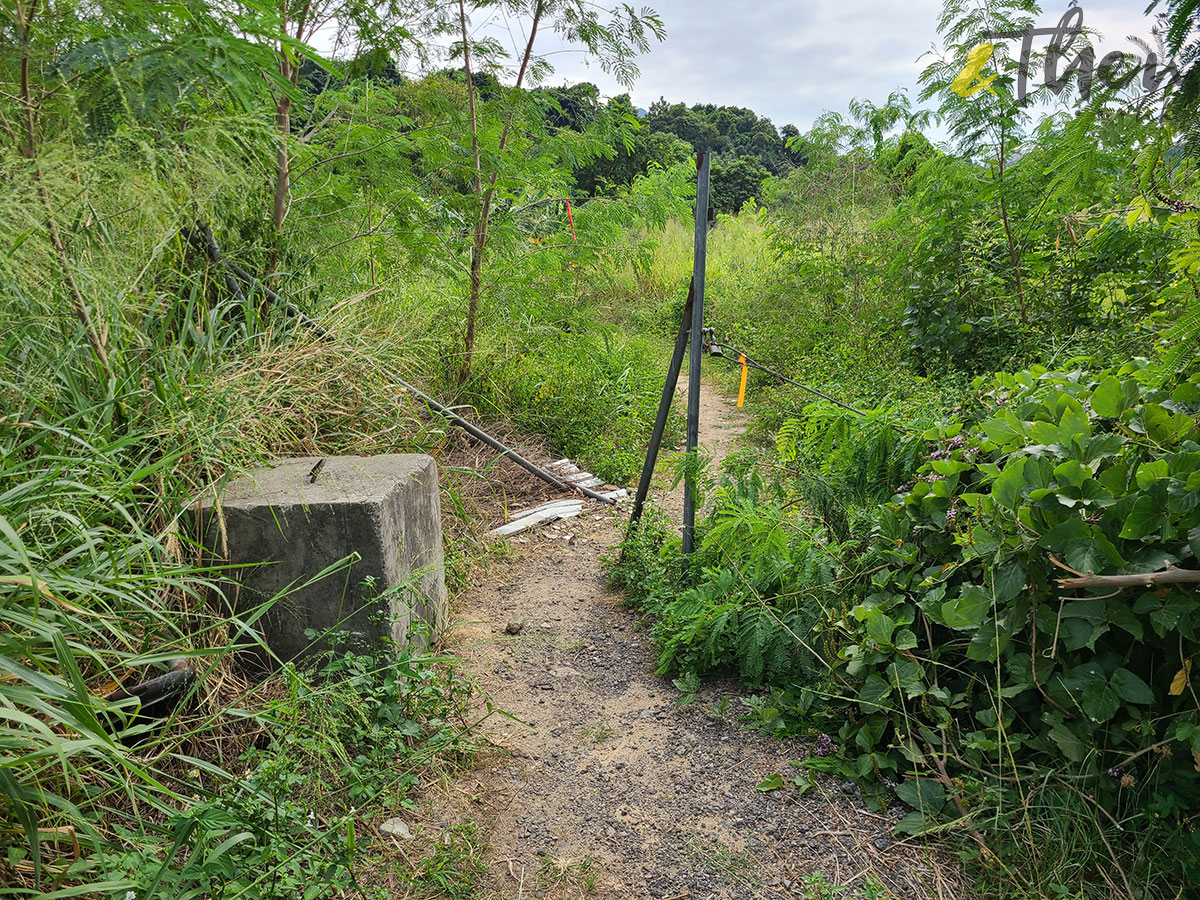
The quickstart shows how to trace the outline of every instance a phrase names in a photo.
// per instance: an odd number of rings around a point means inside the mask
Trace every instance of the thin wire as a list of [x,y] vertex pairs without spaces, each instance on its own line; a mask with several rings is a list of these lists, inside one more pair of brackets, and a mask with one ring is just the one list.
[[[719,357],[740,366],[739,357],[744,356],[747,366],[757,369],[779,380],[800,388],[832,403],[841,408],[861,416],[868,416],[867,412],[849,405],[817,389],[784,375],[757,362],[743,351],[730,347],[711,339],[707,348],[710,356]],[[889,421],[889,426],[902,433],[913,433],[912,431]],[[713,352],[712,347],[717,347],[717,352]],[[729,349],[729,356],[723,351]],[[710,330],[710,335],[716,335]]]

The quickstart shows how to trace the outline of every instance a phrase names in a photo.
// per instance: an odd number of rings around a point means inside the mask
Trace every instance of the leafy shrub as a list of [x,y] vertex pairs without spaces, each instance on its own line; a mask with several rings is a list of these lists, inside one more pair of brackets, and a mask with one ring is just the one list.
[[891,410],[868,410],[865,415],[856,414],[822,400],[805,407],[803,417],[784,420],[776,435],[775,448],[779,459],[794,475],[798,492],[827,528],[843,541],[860,530],[850,526],[874,510],[875,505],[889,498],[897,486],[906,481],[925,455],[925,446],[918,433],[895,425],[896,417]]
[[612,581],[627,590],[632,601],[655,618],[650,632],[658,647],[660,673],[679,672],[700,674],[714,670],[734,670],[750,687],[794,678],[811,679],[821,668],[818,649],[808,642],[822,616],[822,606],[834,601],[831,592],[810,587],[836,582],[839,573],[838,544],[829,544],[822,529],[808,529],[786,506],[778,485],[767,486],[746,459],[733,458],[730,473],[709,488],[713,498],[711,509],[697,528],[696,552],[685,562],[669,522],[651,506],[642,522],[628,529],[621,558],[609,565]]
[[[644,448],[650,434],[662,388],[661,348],[648,339],[624,336],[613,328],[585,320],[539,325],[497,358],[485,377],[468,384],[486,414],[507,419],[522,433],[544,437],[557,453],[576,459],[606,480],[622,484],[640,471]],[[667,442],[675,440],[679,430],[679,416],[670,420]]]
[[[1055,578],[1077,573],[1113,574],[1154,573],[1174,564],[1194,568],[1200,548],[1200,375],[1169,388],[1155,387],[1156,373],[1140,361],[1093,375],[1040,369],[976,380],[982,420],[965,430],[960,423],[927,432],[940,446],[919,470],[915,484],[879,511],[870,561],[878,565],[860,602],[840,624],[849,640],[842,652],[848,674],[860,680],[857,717],[842,728],[842,737],[861,751],[852,768],[861,776],[928,772],[939,758],[965,773],[983,773],[997,781],[1032,764],[1071,772],[1104,807],[1175,825],[1196,861],[1200,853],[1194,818],[1200,780],[1200,712],[1191,678],[1200,606],[1190,586],[1168,583],[1125,591],[1101,585],[1078,593],[1055,586]],[[940,783],[926,781],[916,805],[933,819],[949,800]]]
[[[469,748],[460,718],[470,692],[444,658],[415,654],[407,646],[392,657],[385,652],[332,654],[322,663],[299,671],[288,667],[286,693],[253,715],[264,736],[240,755],[237,775],[198,760],[181,782],[192,797],[157,824],[143,823],[144,831],[118,824],[115,841],[74,869],[77,876],[92,870],[111,883],[134,887],[142,897],[176,897],[189,890],[215,897],[315,899],[359,889],[355,872],[371,839],[360,832],[362,818],[356,808],[391,796],[410,807],[409,792],[417,784],[421,768],[435,755],[452,756]],[[162,840],[187,850],[176,860],[161,857]]]

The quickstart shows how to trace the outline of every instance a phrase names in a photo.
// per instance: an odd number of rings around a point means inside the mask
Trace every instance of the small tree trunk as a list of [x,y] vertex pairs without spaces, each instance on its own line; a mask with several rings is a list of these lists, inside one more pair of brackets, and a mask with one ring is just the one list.
[[20,0],[16,3],[17,25],[21,50],[20,63],[20,98],[23,111],[24,140],[23,155],[32,160],[36,152],[36,137],[35,112],[30,83],[29,71],[30,59],[29,46],[32,34],[33,23],[38,10],[38,0],[33,0],[28,9],[24,9],[22,4]]
[[[459,0],[460,18],[464,49],[464,67],[468,84],[468,100],[470,112],[475,191],[481,205],[474,231],[470,263],[470,281],[463,361],[458,378],[460,384],[464,383],[470,374],[477,328],[478,307],[482,289],[482,274],[490,221],[490,210],[498,176],[497,172],[492,173],[486,193],[483,188],[478,138],[478,123],[474,86],[471,69],[464,0]],[[514,89],[520,91],[528,69],[544,3],[540,0],[536,6],[529,35]],[[498,144],[498,155],[504,152],[516,109],[514,105],[504,126]]]
[[291,98],[284,96],[277,103],[275,122],[280,137],[276,157],[273,202],[272,223],[277,235],[281,233],[286,212],[287,197],[290,189],[290,175],[287,139],[290,132],[290,118]]
[[[290,186],[290,173],[288,140],[290,133],[291,98],[285,94],[277,100],[275,122],[278,138],[275,163],[275,173],[272,197],[272,243],[267,265],[267,277],[271,276],[277,267]],[[281,46],[280,55],[280,73],[290,81],[293,75],[290,63]]]
[[19,0],[16,5],[17,23],[21,50],[19,91],[23,110],[24,144],[20,151],[31,162],[38,196],[46,216],[46,228],[70,295],[74,312],[84,329],[85,334],[105,381],[112,381],[113,375],[103,335],[97,327],[81,290],[72,272],[70,258],[56,223],[52,199],[45,185],[40,166],[37,160],[36,116],[30,80],[30,56],[29,49],[34,19],[38,10],[39,0],[34,0],[26,10]]
[[470,261],[470,279],[463,358],[457,381],[463,384],[470,375],[476,332],[476,322],[482,282],[482,271],[483,255],[486,248],[489,203],[484,201],[478,135],[478,122],[475,92],[470,57],[470,50],[464,0],[459,0],[460,21],[470,120],[470,130],[474,176],[473,181],[476,196],[480,203],[474,230]]
[[[277,99],[275,122],[280,141],[276,153],[272,206],[273,243],[268,260],[267,275],[273,274],[277,266],[290,186],[290,167],[288,141],[291,129],[291,97],[286,92]],[[279,48],[279,71],[283,78],[294,86],[298,84],[299,66],[292,63],[285,45],[281,42]],[[294,24],[295,38],[304,42],[308,37],[310,3],[304,3]],[[288,3],[284,0],[279,5],[282,32],[286,35],[293,24],[288,21]]]

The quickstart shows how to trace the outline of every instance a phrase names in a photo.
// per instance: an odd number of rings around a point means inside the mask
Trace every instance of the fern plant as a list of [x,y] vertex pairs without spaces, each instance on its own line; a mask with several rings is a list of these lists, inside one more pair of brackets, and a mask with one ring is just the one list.
[[817,655],[825,645],[817,624],[826,618],[843,571],[839,561],[844,548],[819,528],[811,528],[797,513],[782,483],[767,483],[744,456],[730,459],[724,476],[710,487],[712,509],[700,524],[695,554],[685,563],[669,521],[651,505],[639,526],[627,533],[620,559],[610,560],[611,580],[625,588],[634,602],[654,618],[650,633],[658,647],[659,672],[693,675],[714,671],[734,672],[750,687],[812,682],[820,665]]
[[917,433],[901,431],[894,427],[891,410],[870,410],[864,415],[857,415],[824,402],[806,406],[804,419],[785,420],[776,436],[776,451],[796,482],[798,492],[826,529],[839,540],[847,540],[852,532],[851,525],[860,512],[887,500],[925,456],[924,443]]

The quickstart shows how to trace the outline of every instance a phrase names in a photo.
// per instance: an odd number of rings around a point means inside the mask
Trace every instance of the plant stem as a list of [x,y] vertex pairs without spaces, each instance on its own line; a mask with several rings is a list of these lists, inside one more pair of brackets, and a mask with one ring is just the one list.
[[72,271],[69,256],[56,223],[51,195],[45,185],[40,165],[36,158],[36,119],[29,74],[30,66],[29,47],[33,24],[38,10],[39,0],[33,0],[28,9],[24,9],[21,0],[17,0],[16,7],[18,33],[21,47],[20,68],[20,96],[24,114],[25,142],[21,152],[31,163],[38,196],[46,215],[46,228],[71,296],[73,309],[84,329],[86,337],[106,381],[112,380],[112,371],[104,342]]
[[37,192],[46,213],[47,230],[71,295],[74,312],[84,328],[87,339],[106,381],[111,381],[113,376],[105,345],[92,317],[78,284],[73,275],[68,254],[55,220],[52,202],[43,180],[39,164],[34,160],[34,174],[37,185]]
[[30,84],[30,43],[33,25],[38,10],[39,0],[33,0],[26,12],[20,0],[16,1],[17,28],[21,47],[19,85],[20,97],[24,115],[25,144],[23,151],[26,158],[33,159],[36,151],[35,126],[35,113]]
[[1007,208],[1004,187],[1005,155],[1005,137],[1002,130],[1000,138],[999,151],[999,161],[997,181],[999,190],[999,206],[1011,263],[1015,278],[1015,284],[1020,307],[1021,322],[1027,321],[1027,314],[1022,282],[1019,255],[1014,239]]
[[[499,173],[495,170],[490,177],[487,191],[483,190],[478,138],[478,124],[474,84],[472,76],[464,0],[459,0],[460,20],[470,113],[472,154],[476,195],[480,202],[480,210],[475,224],[470,263],[470,281],[463,362],[457,379],[461,385],[470,375],[476,336],[478,308],[482,287],[482,271],[488,236],[491,206]],[[536,35],[544,7],[544,0],[538,0],[522,60],[514,87],[514,93],[520,91],[530,63]],[[497,155],[502,154],[506,147],[516,110],[515,99],[498,142]]]

